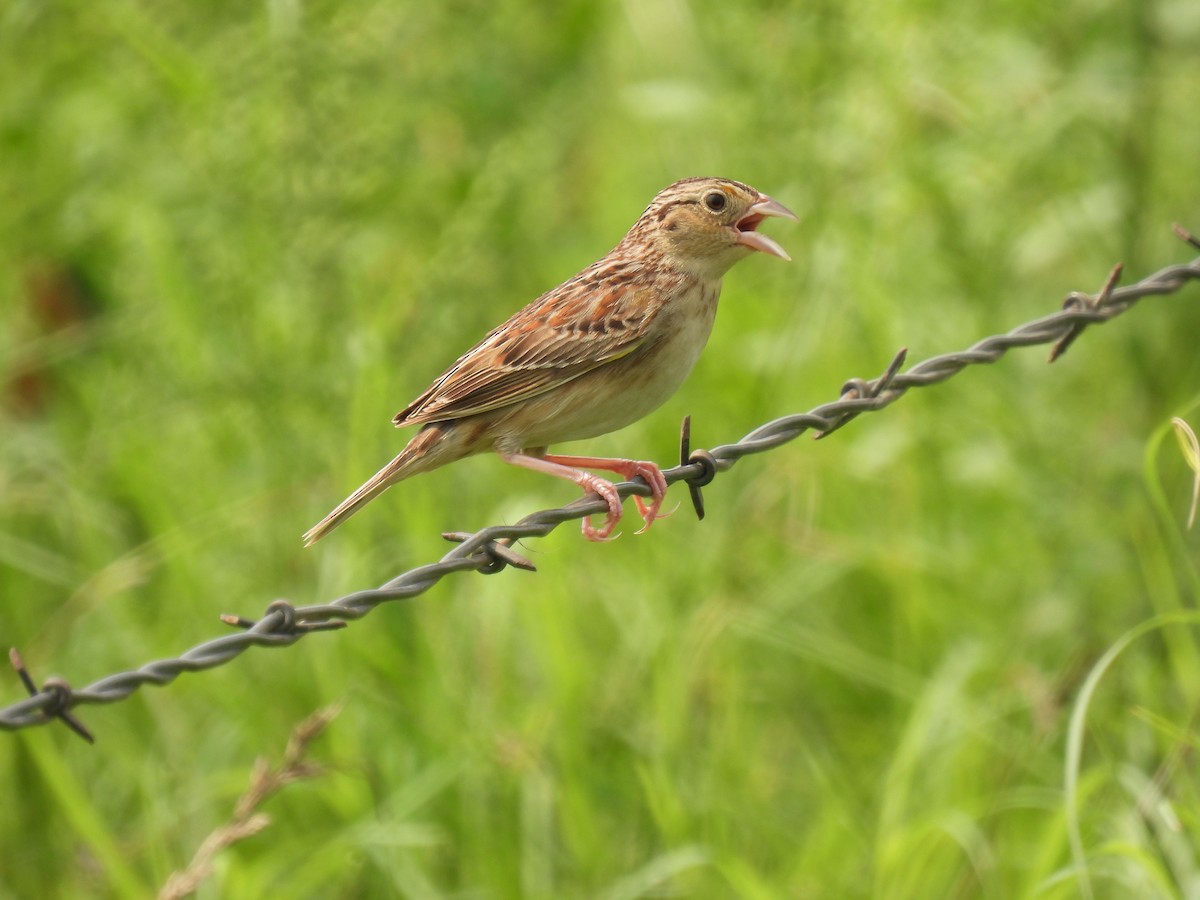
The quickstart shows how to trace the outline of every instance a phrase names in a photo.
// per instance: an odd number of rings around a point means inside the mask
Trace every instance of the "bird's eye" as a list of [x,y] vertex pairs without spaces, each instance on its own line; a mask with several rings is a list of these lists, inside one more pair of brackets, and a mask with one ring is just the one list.
[[719,212],[725,208],[727,203],[727,198],[724,193],[715,191],[705,195],[704,202],[709,211]]

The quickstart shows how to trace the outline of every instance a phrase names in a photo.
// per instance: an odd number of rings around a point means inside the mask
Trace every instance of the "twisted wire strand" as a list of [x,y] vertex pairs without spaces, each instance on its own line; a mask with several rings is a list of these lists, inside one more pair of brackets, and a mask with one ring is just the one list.
[[[533,570],[533,565],[509,549],[515,540],[545,536],[565,522],[608,511],[606,502],[592,493],[564,506],[537,511],[510,525],[493,525],[473,533],[445,535],[458,544],[438,561],[406,571],[375,589],[357,591],[323,604],[297,607],[284,600],[272,601],[263,617],[255,622],[223,615],[224,622],[246,629],[200,643],[177,657],[156,660],[130,671],[116,673],[75,691],[61,679],[50,679],[37,690],[14,649],[10,658],[32,696],[0,709],[0,730],[16,730],[60,719],[90,741],[91,737],[70,711],[76,706],[121,701],[145,684],[166,685],[185,672],[196,672],[223,665],[253,646],[288,647],[312,631],[335,629],[363,617],[383,602],[411,598],[428,590],[449,574],[471,570],[491,575],[509,566]],[[974,365],[996,362],[1012,348],[1055,343],[1051,362],[1088,326],[1112,320],[1143,298],[1175,293],[1190,281],[1200,280],[1200,257],[1187,264],[1172,265],[1127,287],[1114,288],[1121,267],[1116,267],[1097,296],[1074,292],[1067,296],[1062,310],[982,340],[967,349],[929,358],[900,373],[906,351],[901,351],[884,374],[872,381],[848,380],[840,398],[803,413],[784,416],[761,425],[733,443],[689,453],[686,421],[679,465],[663,471],[667,482],[687,481],[698,516],[703,516],[700,487],[747,455],[764,452],[791,441],[810,429],[824,438],[862,413],[883,410],[913,388],[935,385]],[[650,495],[649,486],[640,480],[616,485],[621,497]],[[1200,249],[1194,237],[1177,228],[1182,239]]]

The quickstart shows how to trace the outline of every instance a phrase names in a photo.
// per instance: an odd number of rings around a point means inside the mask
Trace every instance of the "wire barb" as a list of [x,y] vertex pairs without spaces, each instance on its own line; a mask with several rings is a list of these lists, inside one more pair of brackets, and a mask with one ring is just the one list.
[[[9,656],[30,697],[0,709],[0,730],[16,730],[60,719],[88,741],[93,737],[68,711],[76,705],[118,702],[146,684],[166,685],[185,672],[199,671],[225,664],[253,646],[290,646],[312,631],[336,629],[365,616],[381,603],[408,599],[427,591],[448,575],[467,570],[493,574],[508,566],[535,572],[533,564],[510,549],[515,540],[549,535],[561,523],[607,510],[604,500],[591,495],[561,507],[537,511],[510,525],[490,526],[474,533],[454,532],[444,536],[457,545],[438,561],[403,572],[376,589],[358,591],[323,604],[299,607],[281,599],[273,602],[258,622],[227,614],[221,620],[244,630],[205,641],[175,658],[152,661],[135,670],[113,674],[82,689],[72,690],[63,679],[51,679],[38,691],[15,650]],[[743,457],[777,448],[811,429],[823,438],[863,413],[883,410],[913,388],[935,385],[971,366],[996,362],[1011,349],[1040,344],[1055,344],[1054,357],[1061,356],[1085,326],[1109,321],[1143,298],[1176,293],[1188,282],[1200,280],[1200,257],[1189,263],[1169,266],[1132,285],[1116,288],[1120,267],[1115,268],[1096,297],[1068,295],[1068,308],[982,340],[967,349],[930,358],[901,373],[906,354],[901,350],[879,378],[870,382],[848,380],[840,398],[806,412],[784,416],[759,426],[736,442],[705,450],[690,450],[690,417],[685,418],[680,438],[680,465],[663,472],[666,482],[687,481],[698,517],[705,513],[700,489]],[[615,485],[621,498],[646,491],[641,479]],[[1174,232],[1198,250],[1200,241],[1177,225]]]
[[[1063,303],[1063,311],[1076,311],[1097,312],[1110,302],[1114,288],[1123,270],[1123,264],[1119,263],[1114,266],[1099,293],[1094,297],[1078,292],[1073,292],[1066,297]],[[1072,326],[1053,346],[1049,355],[1048,362],[1053,363],[1064,354],[1083,331],[1088,322],[1080,321]]]
[[1200,250],[1200,238],[1197,237],[1178,223],[1174,223],[1172,229],[1175,235],[1195,249]]
[[53,677],[47,680],[39,691],[29,673],[17,648],[10,648],[9,655],[10,662],[31,698],[44,696],[49,699],[42,705],[42,713],[47,722],[57,717],[74,732],[90,744],[95,744],[94,736],[70,710],[73,701],[71,688],[64,679]]
[[690,450],[691,416],[687,414],[682,421],[680,439],[680,467],[698,466],[698,473],[684,478],[688,488],[691,501],[698,520],[703,520],[705,516],[705,507],[701,489],[713,481],[717,472],[716,460],[709,451],[701,449]]
[[[536,572],[536,566],[528,559],[514,552],[505,540],[489,541],[482,546],[478,552],[481,559],[476,571],[486,575],[497,574],[509,566],[525,571]],[[462,544],[474,535],[470,532],[446,532],[441,535],[446,541]]]
[[346,627],[347,621],[335,619],[326,619],[318,621],[304,621],[293,604],[283,599],[276,599],[269,604],[263,618],[257,621],[230,614],[221,614],[220,619],[224,624],[248,630],[257,628],[260,632],[276,634],[300,635],[316,631],[329,631]]
[[[889,389],[907,358],[908,348],[901,348],[882,375],[878,378],[869,382],[859,378],[849,379],[842,387],[840,399],[846,401],[859,399],[874,400]],[[820,440],[835,432],[861,414],[861,410],[843,414],[833,426],[816,434],[815,439]]]

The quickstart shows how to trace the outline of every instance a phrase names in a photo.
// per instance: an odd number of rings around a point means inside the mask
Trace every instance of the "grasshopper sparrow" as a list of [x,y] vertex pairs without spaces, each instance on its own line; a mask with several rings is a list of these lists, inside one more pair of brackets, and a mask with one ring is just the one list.
[[615,483],[582,469],[607,470],[629,479],[641,476],[652,490],[649,504],[634,496],[645,529],[658,517],[667,485],[659,467],[649,461],[548,455],[549,445],[597,436],[626,426],[657,408],[677,390],[702,352],[714,322],[722,278],[732,265],[756,250],[788,260],[778,243],[755,230],[766,217],[798,218],[781,204],[746,184],[718,178],[692,178],[675,183],[658,194],[616,247],[606,256],[517,312],[451,365],[426,391],[393,418],[395,426],[422,425],[405,449],[303,536],[306,545],[312,544],[394,483],[479,452],[494,451],[509,463],[569,480],[607,501],[607,518],[599,529],[583,519],[583,535],[592,540],[606,540],[623,514]]

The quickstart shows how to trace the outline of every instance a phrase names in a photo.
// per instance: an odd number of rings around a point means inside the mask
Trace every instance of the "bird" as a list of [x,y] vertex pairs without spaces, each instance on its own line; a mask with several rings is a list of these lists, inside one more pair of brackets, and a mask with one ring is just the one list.
[[658,193],[619,243],[605,256],[515,313],[454,362],[421,394],[392,419],[395,427],[422,426],[399,454],[302,536],[305,546],[313,544],[386,489],[400,481],[481,452],[496,452],[506,463],[569,480],[606,501],[606,520],[598,527],[584,516],[581,531],[591,541],[609,540],[623,513],[616,484],[587,470],[611,472],[629,479],[641,477],[650,488],[650,502],[634,497],[645,530],[659,517],[667,485],[660,467],[649,461],[549,454],[551,444],[588,439],[620,429],[650,414],[676,392],[698,359],[713,327],[723,276],[737,262],[756,252],[791,260],[780,244],[756,229],[769,216],[799,221],[787,207],[749,185],[724,178],[696,177],[675,182]]

